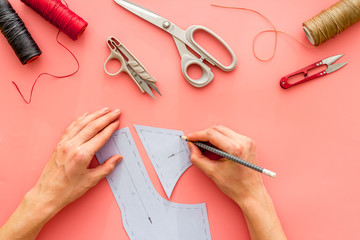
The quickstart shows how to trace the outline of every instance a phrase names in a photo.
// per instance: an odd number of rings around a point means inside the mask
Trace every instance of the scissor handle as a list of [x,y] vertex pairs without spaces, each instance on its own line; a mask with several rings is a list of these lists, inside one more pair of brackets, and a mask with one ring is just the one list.
[[[237,63],[237,59],[235,54],[228,44],[219,36],[208,28],[198,25],[194,25],[189,27],[186,31],[186,36],[187,40],[201,53],[203,53],[199,55],[205,55],[205,59],[211,63],[212,64],[218,67],[224,71],[231,71],[235,68]],[[230,54],[233,61],[229,64],[231,65],[226,66],[222,64],[214,57],[198,44],[194,39],[194,33],[200,30],[204,31],[208,33],[220,42],[227,50]]]
[[[203,87],[210,83],[214,77],[214,76],[209,67],[197,58],[193,56],[191,56],[187,54],[183,54],[181,60],[181,66],[183,75],[186,80],[192,85],[196,87]],[[202,70],[202,76],[198,79],[193,79],[188,75],[187,70],[190,65],[198,65]]]
[[[326,71],[322,71],[317,73],[310,76],[308,76],[308,71],[315,68],[320,66],[321,61],[320,61],[306,67],[299,70],[283,77],[281,78],[280,82],[280,86],[285,89],[289,88],[308,81],[320,77],[327,75],[327,73]],[[298,74],[303,74],[304,76],[304,78],[296,82],[290,83],[289,84],[288,79],[297,75],[300,75]]]
[[[123,57],[118,51],[116,46],[121,43],[116,43],[115,40],[117,40],[113,37],[109,37],[107,41],[107,44],[111,51],[109,56],[105,62],[104,65],[104,69],[105,73],[111,76],[114,76],[119,74],[120,72],[127,71],[125,59]],[[113,73],[109,72],[107,69],[107,64],[111,59],[115,59],[119,61],[120,61],[121,66],[119,70],[117,72]]]

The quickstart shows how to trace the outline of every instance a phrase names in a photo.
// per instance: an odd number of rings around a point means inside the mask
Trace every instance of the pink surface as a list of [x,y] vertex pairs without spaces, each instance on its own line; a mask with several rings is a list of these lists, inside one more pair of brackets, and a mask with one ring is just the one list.
[[[80,62],[80,70],[75,76],[65,79],[41,78],[35,90],[32,103],[26,106],[10,81],[16,81],[27,97],[32,83],[39,73],[67,74],[75,69],[75,62],[69,54],[55,42],[57,29],[19,1],[11,2],[43,52],[41,58],[23,67],[5,39],[0,37],[1,88],[0,101],[0,150],[2,154],[0,172],[0,225],[6,220],[25,194],[35,183],[65,127],[78,115],[107,106],[123,109],[122,127],[129,126],[152,181],[159,193],[165,197],[159,181],[132,125],[137,124],[181,130],[188,133],[221,123],[256,140],[260,165],[278,173],[278,178],[262,177],[274,201],[288,239],[359,239],[358,222],[360,195],[358,190],[360,161],[360,117],[359,44],[360,24],[356,24],[337,37],[314,49],[305,47],[283,35],[279,35],[278,49],[273,60],[265,63],[256,60],[251,49],[253,38],[257,32],[272,27],[255,13],[212,7],[207,0],[154,1],[136,0],[137,3],[154,11],[185,29],[194,24],[204,25],[220,35],[232,47],[238,58],[238,67],[230,74],[213,67],[215,78],[206,88],[195,89],[181,76],[180,59],[172,37],[123,9],[111,0],[102,1],[68,0],[69,7],[90,24],[79,40],[73,41],[61,33],[60,40],[74,52]],[[77,201],[66,208],[45,226],[37,239],[128,239],[122,225],[120,211],[105,180]],[[198,169],[191,167],[180,179],[170,201],[185,203],[207,202],[211,234],[214,240],[249,239],[245,221],[240,210]],[[269,18],[278,28],[306,42],[301,23],[336,2],[327,0],[315,1],[260,0],[235,2],[228,0],[213,2],[221,4],[234,4],[259,11]],[[163,95],[154,100],[142,93],[127,75],[112,77],[104,74],[103,65],[109,53],[105,40],[111,35],[117,37],[145,66],[152,76],[158,80],[157,86]],[[346,67],[325,77],[286,90],[280,89],[279,82],[281,77],[323,58],[342,53],[346,55],[338,62],[350,62]],[[272,34],[265,34],[258,39],[257,52],[262,58],[272,53]]]

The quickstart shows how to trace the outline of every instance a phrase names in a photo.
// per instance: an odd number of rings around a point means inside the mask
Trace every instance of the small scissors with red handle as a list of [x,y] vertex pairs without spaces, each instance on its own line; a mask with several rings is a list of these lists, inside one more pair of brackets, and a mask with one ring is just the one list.
[[[336,55],[319,61],[312,64],[306,67],[288,75],[281,78],[280,82],[280,86],[285,89],[316,78],[324,76],[337,70],[341,68],[347,64],[347,62],[334,64],[332,64],[344,55],[345,54],[339,54],[341,55]],[[310,76],[308,76],[308,71],[312,69],[316,68],[323,65],[327,65],[327,69]],[[304,75],[304,79],[298,81],[294,83],[288,83],[288,79],[296,75],[301,74],[301,73]]]

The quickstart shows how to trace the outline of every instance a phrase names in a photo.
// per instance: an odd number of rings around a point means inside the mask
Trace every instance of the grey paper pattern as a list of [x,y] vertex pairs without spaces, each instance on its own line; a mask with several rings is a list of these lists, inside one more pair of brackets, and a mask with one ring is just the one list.
[[128,235],[131,240],[166,240],[170,239],[175,240],[210,240],[211,238],[206,207],[205,203],[197,204],[180,204],[171,202],[161,197],[154,188],[150,180],[128,128],[124,128],[115,132],[109,141],[95,154],[100,164],[107,160],[111,156],[115,154],[121,154],[123,157],[123,161],[117,165],[112,174],[106,177],[108,182],[121,211],[124,227]]
[[149,157],[163,187],[169,199],[177,182],[183,173],[192,165],[190,161],[190,151],[185,141],[179,137],[185,134],[181,131],[159,128],[138,125],[134,125],[135,128]]

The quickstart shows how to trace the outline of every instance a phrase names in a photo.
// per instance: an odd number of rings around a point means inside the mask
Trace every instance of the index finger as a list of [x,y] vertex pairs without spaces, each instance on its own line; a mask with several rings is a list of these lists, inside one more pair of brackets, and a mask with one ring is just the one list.
[[86,113],[82,116],[78,118],[73,122],[70,125],[65,131],[61,139],[61,141],[69,140],[73,138],[89,123],[101,117],[106,114],[111,110],[109,109],[111,108],[107,107],[100,110],[96,111],[92,113]]
[[77,142],[81,144],[83,144],[89,141],[93,138],[107,126],[118,119],[121,113],[120,109],[117,109],[104,115],[90,122],[73,138],[75,142]]
[[101,131],[97,133],[97,134],[84,144],[84,148],[85,148],[94,153],[98,151],[110,138],[114,132],[118,129],[120,122],[119,124],[119,120],[116,120],[108,125]]
[[226,152],[233,154],[235,149],[238,149],[238,144],[232,139],[220,132],[215,129],[215,127],[211,127],[213,128],[210,128],[187,135],[187,139],[190,141],[198,141],[209,142],[213,145]]
[[226,136],[227,136],[235,141],[235,140],[240,141],[248,140],[250,139],[246,136],[240,134],[222,125],[216,125],[218,126],[214,126],[214,129],[223,134]]

